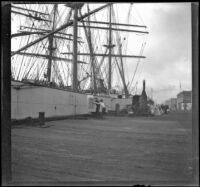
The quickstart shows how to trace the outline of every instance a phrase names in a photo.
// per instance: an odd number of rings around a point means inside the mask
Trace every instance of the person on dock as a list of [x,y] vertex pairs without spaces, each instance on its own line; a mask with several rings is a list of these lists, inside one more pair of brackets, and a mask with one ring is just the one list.
[[103,101],[103,99],[101,99],[100,102],[100,112],[102,119],[106,111],[106,107]]
[[98,99],[97,97],[95,100],[96,101],[92,103],[96,104],[96,112],[95,113],[97,117],[101,114],[99,113],[100,107],[100,103]]

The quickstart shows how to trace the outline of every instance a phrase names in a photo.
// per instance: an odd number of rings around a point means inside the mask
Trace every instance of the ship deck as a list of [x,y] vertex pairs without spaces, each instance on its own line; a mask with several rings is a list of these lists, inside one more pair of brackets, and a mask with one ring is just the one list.
[[120,184],[121,181],[130,184],[144,184],[148,185],[169,183],[172,184],[184,184],[189,183],[192,179],[192,120],[191,113],[174,113],[155,117],[120,117],[106,116],[106,119],[102,119],[75,120],[71,119],[59,121],[46,122],[44,127],[22,125],[12,127],[12,184],[19,185],[36,184],[61,185],[70,182],[69,184],[80,182],[88,184],[93,183]]

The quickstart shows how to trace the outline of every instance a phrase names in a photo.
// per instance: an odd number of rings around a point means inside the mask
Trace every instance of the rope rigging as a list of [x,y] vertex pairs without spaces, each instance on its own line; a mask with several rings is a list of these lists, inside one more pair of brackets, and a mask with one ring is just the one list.
[[[90,38],[91,47],[93,52],[99,54],[99,56],[94,56],[92,61],[90,56],[78,55],[78,60],[85,62],[89,62],[93,61],[93,70],[91,71],[90,63],[86,64],[78,64],[78,79],[81,90],[91,87],[91,81],[103,79],[106,86],[108,88],[108,81],[109,76],[108,69],[108,64],[107,60],[109,48],[103,44],[109,44],[109,30],[105,30],[93,29],[88,27],[84,28],[83,27],[79,29],[79,31],[81,37],[80,40],[85,42],[78,44],[78,53],[89,53],[90,49],[87,44],[86,40],[88,36],[83,35],[85,29]],[[18,54],[12,57],[12,75],[16,80],[29,79],[46,80],[45,73],[47,72],[48,62],[47,56],[49,53],[48,45],[49,43],[48,38],[46,38],[25,49],[23,52],[29,53],[29,57],[22,54]],[[141,59],[139,58],[136,64],[133,75],[129,79],[127,59],[119,56],[114,58],[112,56],[111,67],[111,75],[114,77],[112,81],[114,86],[124,87],[123,80],[128,89],[131,90],[139,68]],[[60,84],[68,86],[72,84],[72,75],[73,63],[67,63],[63,60],[58,61],[58,60],[52,58],[52,79],[56,84]],[[117,45],[112,48],[112,53],[121,55],[127,53],[129,45],[128,46],[130,32],[123,34],[118,30],[112,31],[112,44]],[[38,31],[33,29],[45,29],[51,30],[52,22],[44,21],[40,21],[28,18],[21,19],[19,15],[18,23],[21,27],[20,32],[33,32]],[[63,58],[62,52],[66,50],[70,52],[63,57],[70,59],[71,55],[69,54],[73,48],[71,40],[66,40],[54,37],[53,42],[53,47],[55,47],[55,51],[52,56]],[[59,21],[55,27],[56,29],[69,22],[70,21],[73,9],[68,7],[62,7],[60,5],[56,16]],[[42,18],[52,20],[53,10],[53,5],[39,5],[37,6],[25,4],[19,6],[48,14],[49,16],[41,15]],[[21,37],[17,37],[18,44],[18,49],[39,39],[41,34],[32,34]],[[118,7],[114,5],[111,12],[112,18],[113,28],[118,29],[126,24],[120,24],[118,12],[114,9]],[[93,24],[96,28],[98,25],[99,16],[95,13],[86,19],[89,21],[84,23],[83,21],[78,22],[86,25]],[[70,26],[62,30],[62,32],[68,34],[69,38],[73,40],[73,36],[71,33],[73,28]],[[128,8],[127,15],[124,22],[129,24],[131,15],[132,7],[132,3]],[[146,43],[143,41],[142,46],[139,52],[139,57],[143,54]],[[87,13],[89,13],[91,8],[89,4],[84,8],[87,8]],[[62,36],[61,30],[54,34],[57,36]],[[22,23],[26,24],[30,28],[23,28]],[[102,14],[102,21],[105,16],[106,10]],[[37,54],[34,56],[30,56],[30,53]],[[49,31],[44,34],[43,30],[43,35],[48,35]],[[145,34],[136,34],[138,36],[142,36]],[[81,18],[82,16],[81,11],[79,13]],[[107,15],[109,21],[109,12]],[[91,23],[88,22],[92,19]],[[125,82],[129,82],[129,85]]]
[[[134,73],[132,79],[130,83],[130,86],[128,87],[131,87],[136,74],[139,64],[141,60],[139,57]],[[139,55],[142,55],[144,51],[145,45],[146,47],[146,42],[143,42],[142,47],[141,47]]]

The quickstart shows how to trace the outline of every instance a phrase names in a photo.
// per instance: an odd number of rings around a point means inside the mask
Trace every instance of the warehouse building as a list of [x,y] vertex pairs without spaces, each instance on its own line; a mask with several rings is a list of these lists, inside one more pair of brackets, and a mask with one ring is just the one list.
[[193,109],[192,108],[192,91],[183,91],[178,94],[177,95],[177,109],[180,110],[186,110],[184,111],[189,110]]

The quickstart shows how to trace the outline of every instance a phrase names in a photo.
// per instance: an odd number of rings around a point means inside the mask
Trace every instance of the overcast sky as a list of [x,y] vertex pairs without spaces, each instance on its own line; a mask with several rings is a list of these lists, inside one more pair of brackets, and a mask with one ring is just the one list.
[[[144,54],[146,58],[143,62],[143,67],[141,77],[141,79],[146,79],[147,91],[148,93],[151,87],[153,90],[153,98],[159,103],[167,99],[172,97],[176,97],[177,93],[180,92],[180,82],[182,90],[191,90],[192,86],[191,75],[191,9],[191,3],[151,3],[141,4],[137,3],[139,4],[134,4],[137,8],[141,15],[145,23],[148,27],[149,32],[147,44],[145,49]],[[138,88],[142,88],[142,82],[138,82]]]

